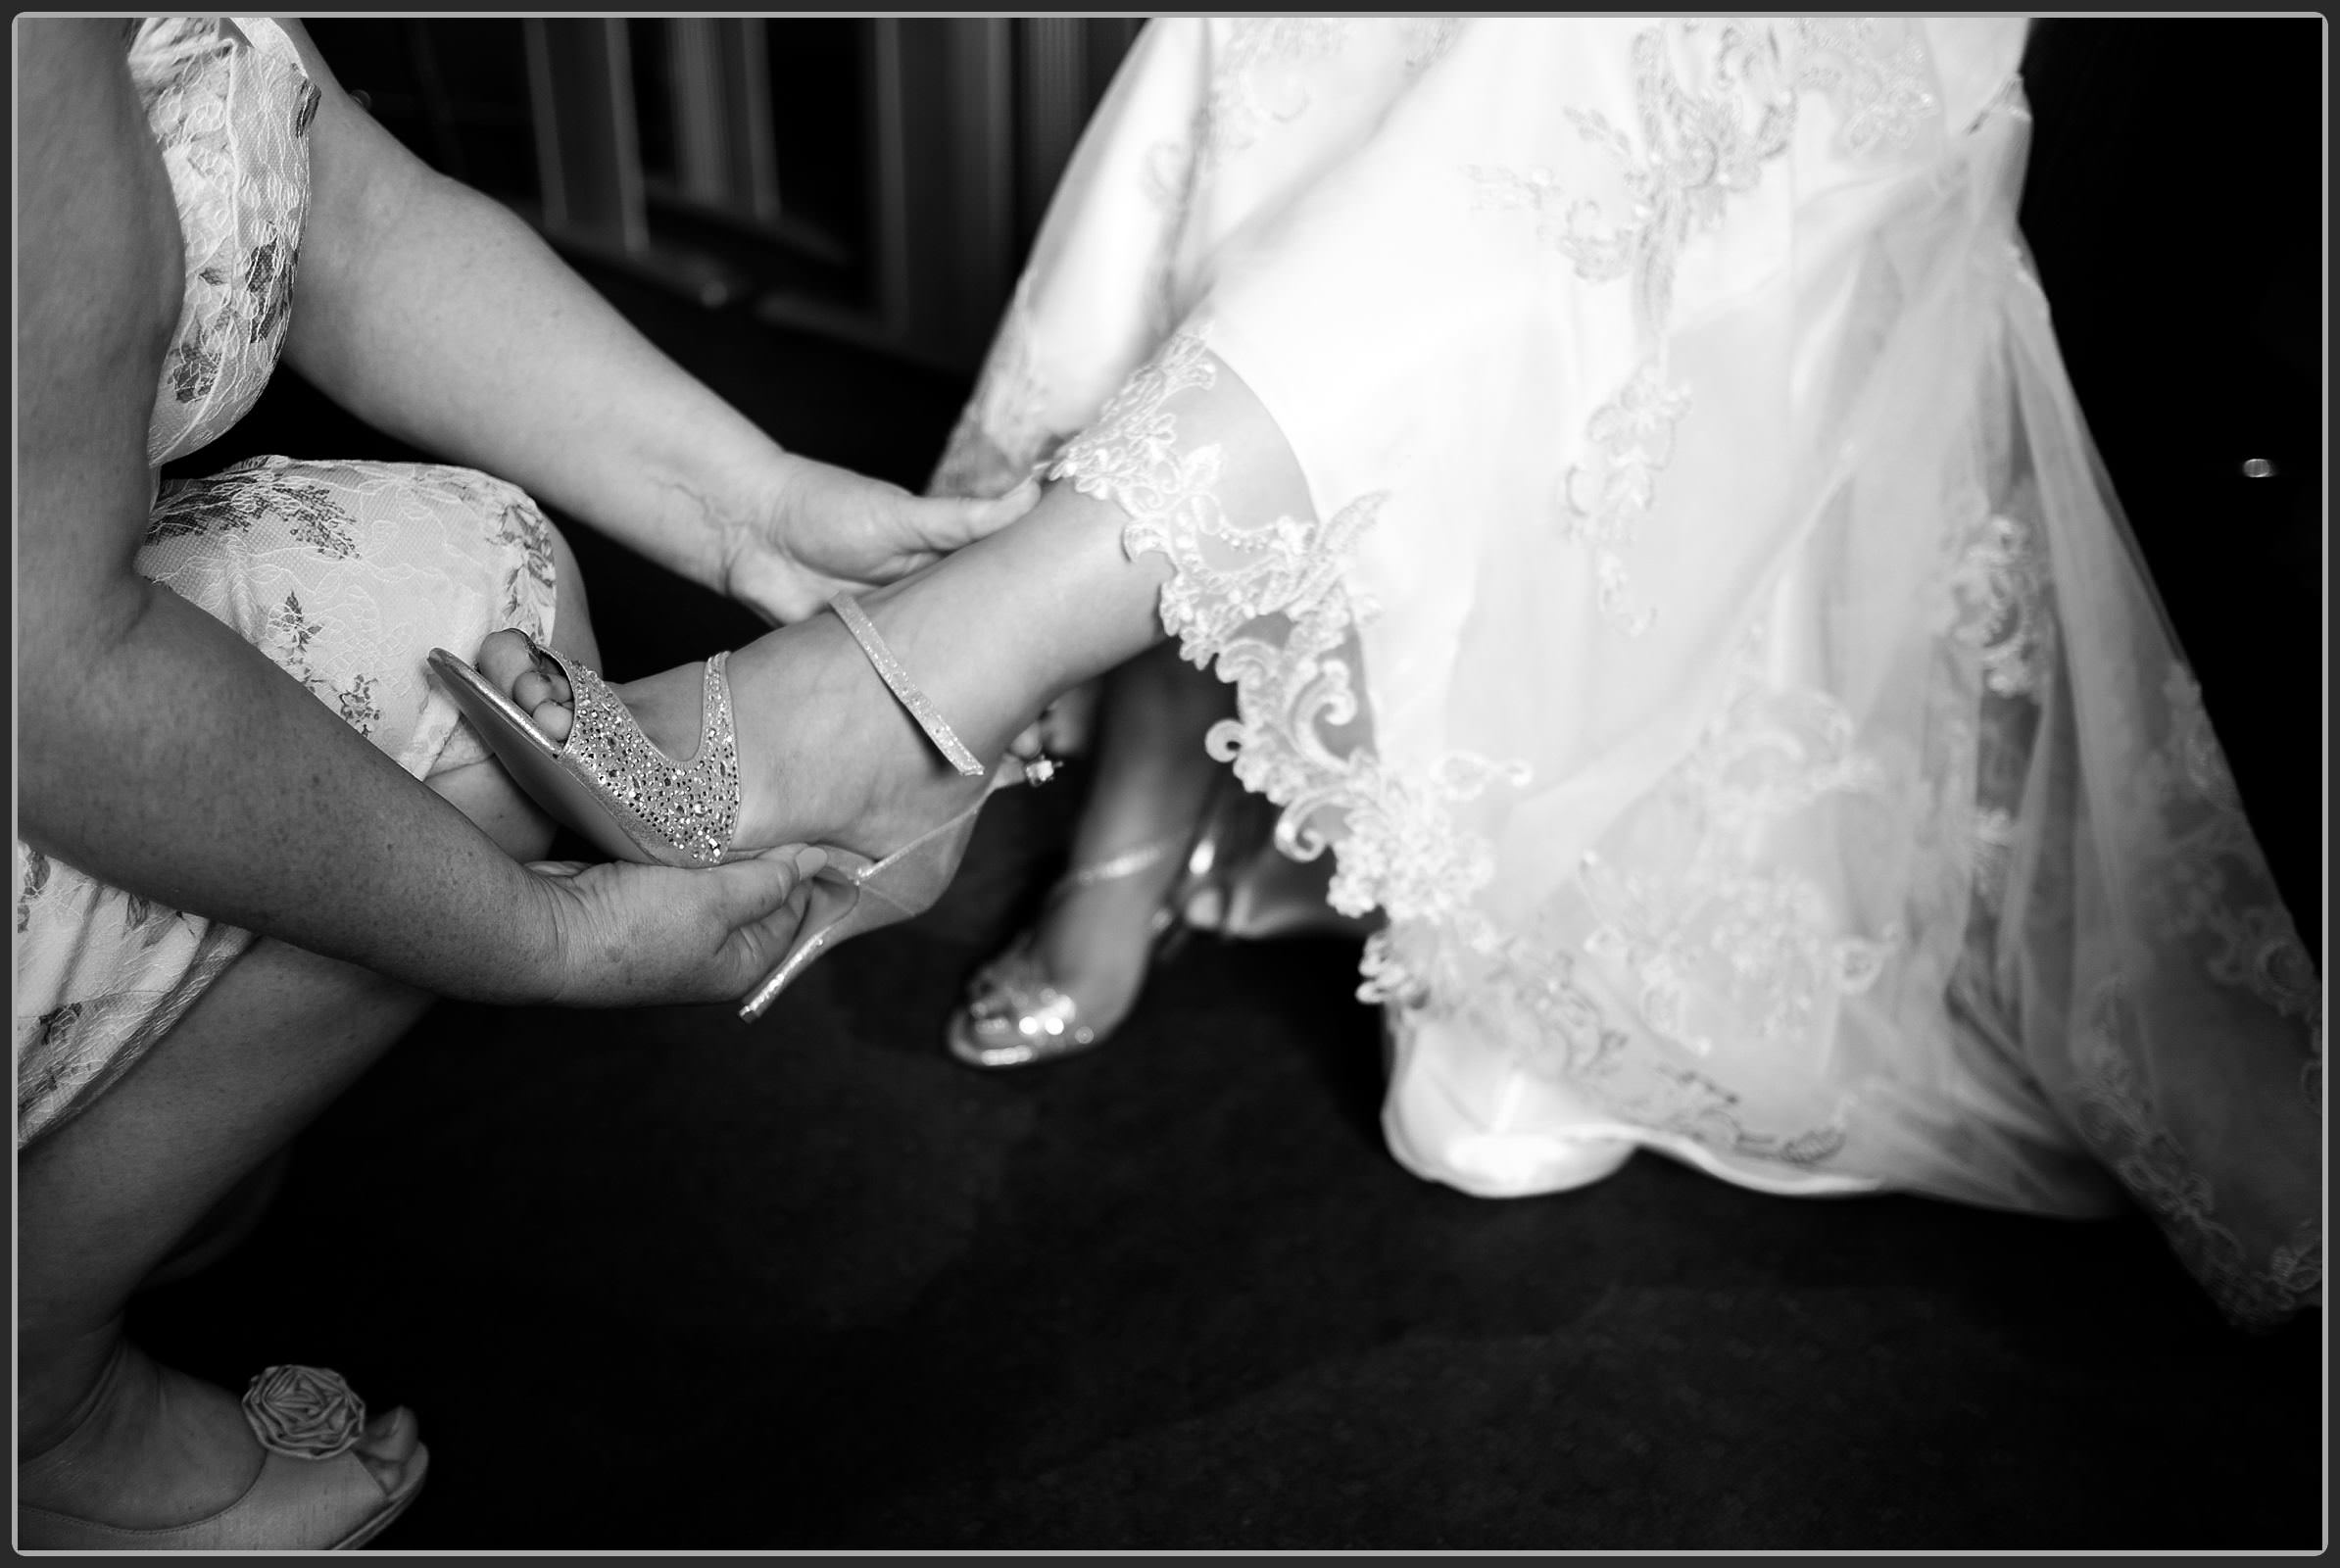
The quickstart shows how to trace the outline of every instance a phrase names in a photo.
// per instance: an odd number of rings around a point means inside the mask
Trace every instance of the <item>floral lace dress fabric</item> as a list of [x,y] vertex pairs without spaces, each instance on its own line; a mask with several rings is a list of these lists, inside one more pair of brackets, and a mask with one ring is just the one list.
[[1491,1197],[1569,1186],[1587,1139],[1630,1139],[1746,1185],[1792,1194],[1901,1190],[2031,1212],[2082,1216],[2141,1202],[2230,1315],[2267,1325],[2320,1298],[2320,983],[2274,891],[2206,717],[2091,448],[2014,220],[2029,131],[2017,20],[1365,19],[1163,19],[1143,33],[1074,157],[936,486],[998,492],[1036,463],[1130,514],[1124,543],[1173,560],[1161,613],[1188,658],[1235,685],[1240,709],[1209,748],[1280,807],[1287,853],[1336,855],[1335,904],[1390,919],[1366,954],[1364,995],[1386,1004],[1395,1053],[1384,1122],[1393,1153],[1420,1174]]
[[[550,527],[526,495],[483,474],[446,466],[355,462],[307,464],[266,456],[204,478],[161,485],[137,570],[226,622],[417,778],[488,755],[446,698],[426,682],[424,659],[432,645],[469,647],[505,623],[551,635],[554,581]],[[157,467],[215,441],[249,411],[268,384],[295,308],[297,265],[309,199],[309,133],[319,97],[289,35],[266,18],[158,18],[140,23],[130,47],[129,70],[171,180],[186,258],[184,306],[157,386],[147,456]],[[141,899],[48,858],[18,840],[14,1024],[20,1147],[83,1107],[170,1029],[252,940],[250,933]]]

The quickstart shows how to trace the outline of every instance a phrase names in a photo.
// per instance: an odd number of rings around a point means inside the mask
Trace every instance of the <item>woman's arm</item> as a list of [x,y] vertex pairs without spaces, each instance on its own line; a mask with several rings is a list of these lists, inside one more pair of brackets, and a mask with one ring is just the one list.
[[[456,809],[414,780],[231,629],[134,572],[152,497],[144,445],[157,380],[182,300],[181,243],[167,174],[127,75],[118,21],[76,19],[22,22],[19,114],[19,813],[24,839],[68,863],[125,888],[446,994],[487,1001],[716,999],[746,990],[771,938],[759,932],[726,952],[730,921],[767,914],[788,895],[776,866],[736,880],[728,895],[681,871],[643,879],[644,867],[600,868],[583,878],[540,878],[514,863]],[[695,930],[678,945],[660,932],[668,915]]]
[[424,167],[347,97],[298,23],[285,23],[323,96],[311,129],[312,197],[286,351],[297,369],[360,417],[412,444],[493,473],[698,583],[741,598],[775,620],[815,612],[834,588],[886,581],[1022,514],[1037,491],[1004,504],[920,500],[896,487],[791,455],[650,343],[505,207]]

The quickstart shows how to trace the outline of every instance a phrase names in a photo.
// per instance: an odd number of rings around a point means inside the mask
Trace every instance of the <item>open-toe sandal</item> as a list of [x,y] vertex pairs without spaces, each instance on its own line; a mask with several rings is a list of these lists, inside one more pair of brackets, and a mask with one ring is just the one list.
[[[19,1549],[32,1551],[195,1551],[251,1552],[353,1549],[366,1544],[404,1512],[418,1494],[427,1472],[428,1449],[417,1444],[399,1489],[387,1493],[354,1450],[366,1424],[365,1404],[339,1376],[325,1369],[279,1365],[259,1373],[244,1396],[242,1410],[266,1453],[260,1472],[238,1499],[203,1518],[178,1526],[143,1529],[116,1527],[23,1503],[17,1509]],[[20,1468],[20,1494],[25,1475],[43,1463],[38,1457]]]
[[[732,843],[739,819],[741,796],[731,696],[722,653],[707,661],[701,744],[689,762],[675,760],[653,743],[596,671],[554,651],[539,649],[567,676],[573,700],[570,735],[564,744],[550,740],[528,714],[462,659],[436,648],[429,659],[456,701],[519,785],[544,808],[617,858],[680,866],[709,866],[741,854]],[[1048,767],[1010,755],[992,769],[986,793],[956,815],[879,859],[823,844],[828,863],[811,879],[806,915],[789,952],[742,1003],[741,1017],[756,1019],[818,956],[850,938],[923,913],[949,885],[990,791],[1008,784],[1046,779]],[[830,602],[887,686],[959,774],[980,778],[988,773],[902,668],[856,601],[842,593]]]

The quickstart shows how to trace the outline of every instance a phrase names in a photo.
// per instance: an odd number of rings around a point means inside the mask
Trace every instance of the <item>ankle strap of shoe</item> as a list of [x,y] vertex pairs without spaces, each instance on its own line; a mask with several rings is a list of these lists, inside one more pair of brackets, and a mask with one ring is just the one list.
[[959,773],[969,777],[982,776],[986,769],[950,727],[928,698],[908,677],[857,602],[849,594],[839,593],[829,604],[849,628],[887,686]]

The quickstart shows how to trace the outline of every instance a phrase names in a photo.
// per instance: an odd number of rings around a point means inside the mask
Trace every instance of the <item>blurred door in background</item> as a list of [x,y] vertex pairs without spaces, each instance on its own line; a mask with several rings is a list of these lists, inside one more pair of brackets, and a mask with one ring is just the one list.
[[970,373],[979,362],[1058,176],[1142,19],[1036,18],[535,18],[515,19],[312,19],[311,31],[337,74],[384,124],[433,166],[514,206],[560,247],[659,281],[711,308],[746,308],[772,323],[820,331],[943,369]]

